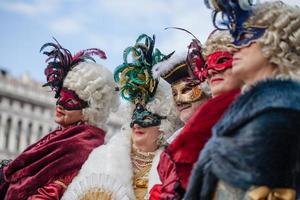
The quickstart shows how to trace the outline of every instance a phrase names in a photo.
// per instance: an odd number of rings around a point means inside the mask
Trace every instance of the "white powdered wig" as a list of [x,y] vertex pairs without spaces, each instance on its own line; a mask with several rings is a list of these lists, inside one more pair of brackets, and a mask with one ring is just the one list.
[[290,78],[300,80],[300,8],[297,6],[291,6],[279,1],[273,2],[266,2],[257,6],[255,10],[253,15],[249,18],[247,22],[249,26],[268,27],[263,35],[263,36],[258,39],[257,42],[260,46],[263,54],[274,67],[274,73],[275,77],[282,78]]
[[166,119],[162,119],[160,127],[160,129],[164,134],[167,137],[174,133],[176,130],[183,126],[183,124],[179,118],[179,114],[176,109],[176,108],[170,88],[169,84],[165,81],[161,79],[158,86],[155,96],[153,101],[149,102],[146,106],[147,109],[153,113],[159,114],[161,116],[165,116],[168,118]]
[[94,125],[103,129],[106,129],[105,122],[109,115],[111,111],[117,108],[119,103],[118,93],[115,89],[115,84],[113,80],[113,76],[111,72],[102,65],[91,62],[81,62],[70,71],[69,71],[64,81],[63,87],[65,87],[75,92],[79,97],[81,99],[88,102],[88,108],[83,109],[83,113],[87,120],[88,124]]
[[164,75],[172,69],[177,65],[186,61],[187,53],[188,52],[184,52],[180,53],[175,53],[168,59],[158,63],[153,66],[152,71],[152,75],[154,79],[158,79],[159,77]]

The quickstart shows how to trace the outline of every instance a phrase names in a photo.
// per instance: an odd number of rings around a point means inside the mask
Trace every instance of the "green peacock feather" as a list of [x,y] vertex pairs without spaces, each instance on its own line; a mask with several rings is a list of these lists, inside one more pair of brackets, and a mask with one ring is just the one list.
[[[123,64],[117,67],[114,73],[114,80],[119,84],[120,88],[120,93],[122,97],[126,100],[133,102],[135,104],[139,103],[143,106],[153,99],[157,88],[158,82],[157,80],[153,79],[151,71],[153,65],[157,63],[170,57],[172,54],[165,56],[157,49],[154,50],[155,41],[155,37],[153,34],[152,38],[145,34],[143,34],[138,37],[134,46],[127,47],[124,51],[123,56]],[[131,62],[128,61],[130,57]]]

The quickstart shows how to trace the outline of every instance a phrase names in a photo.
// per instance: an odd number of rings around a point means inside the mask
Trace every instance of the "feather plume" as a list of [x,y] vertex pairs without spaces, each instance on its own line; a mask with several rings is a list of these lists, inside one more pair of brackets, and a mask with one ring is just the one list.
[[259,1],[257,0],[204,0],[205,5],[209,8],[213,10],[213,23],[216,28],[220,30],[228,29],[234,37],[238,34],[238,32],[243,26],[243,24],[249,17],[253,12],[254,5]]
[[[106,55],[105,52],[99,49],[95,48],[88,49],[80,51],[73,56],[69,50],[62,47],[58,41],[54,38],[55,43],[47,43],[43,45],[39,50],[48,57],[45,62],[49,63],[44,72],[46,76],[47,82],[42,86],[50,86],[53,91],[55,91],[55,98],[57,98],[63,85],[63,81],[69,71],[77,64],[81,62],[84,62],[88,60],[95,62],[92,56],[96,55],[103,59],[106,59]],[[51,49],[48,51],[44,50],[47,48]]]
[[[164,56],[158,49],[154,49],[155,41],[155,37],[153,34],[152,38],[145,34],[141,34],[137,39],[135,45],[128,47],[124,50],[123,57],[123,64],[117,67],[114,73],[114,78],[115,82],[119,83],[120,87],[120,93],[123,98],[136,104],[139,103],[144,106],[147,102],[151,101],[154,96],[157,87],[158,81],[153,78],[151,70],[154,65],[170,55]],[[132,62],[127,61],[129,56]]]

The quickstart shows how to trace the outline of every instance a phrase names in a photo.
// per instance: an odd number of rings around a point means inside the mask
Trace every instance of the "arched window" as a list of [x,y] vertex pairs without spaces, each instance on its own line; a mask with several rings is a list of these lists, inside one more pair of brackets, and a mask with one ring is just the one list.
[[22,131],[22,122],[23,121],[19,120],[17,125],[16,140],[16,148],[18,152],[20,150],[20,146],[21,134],[23,134]]
[[5,149],[8,149],[9,143],[9,134],[11,129],[12,123],[12,121],[10,117],[8,117],[6,122],[4,134],[5,138]]
[[27,145],[30,145],[31,143],[32,127],[32,123],[29,123],[27,129],[27,133],[26,137],[27,135],[26,141]]

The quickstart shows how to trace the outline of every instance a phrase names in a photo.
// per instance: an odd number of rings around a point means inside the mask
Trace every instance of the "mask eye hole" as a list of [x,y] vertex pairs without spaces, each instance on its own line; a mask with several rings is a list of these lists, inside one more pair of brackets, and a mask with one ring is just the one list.
[[78,101],[77,101],[73,99],[69,99],[68,101],[67,99],[67,103],[71,105],[75,105],[78,104]]
[[175,97],[178,95],[176,90],[173,89],[172,91],[172,95]]
[[217,60],[217,64],[221,64],[224,63],[230,59],[226,57],[222,57]]
[[190,90],[191,92],[192,87],[187,86],[183,89],[182,90],[182,94],[185,94],[189,92]]
[[249,32],[245,32],[241,33],[241,35],[239,36],[239,40],[244,40],[252,38],[254,35],[253,33]]

